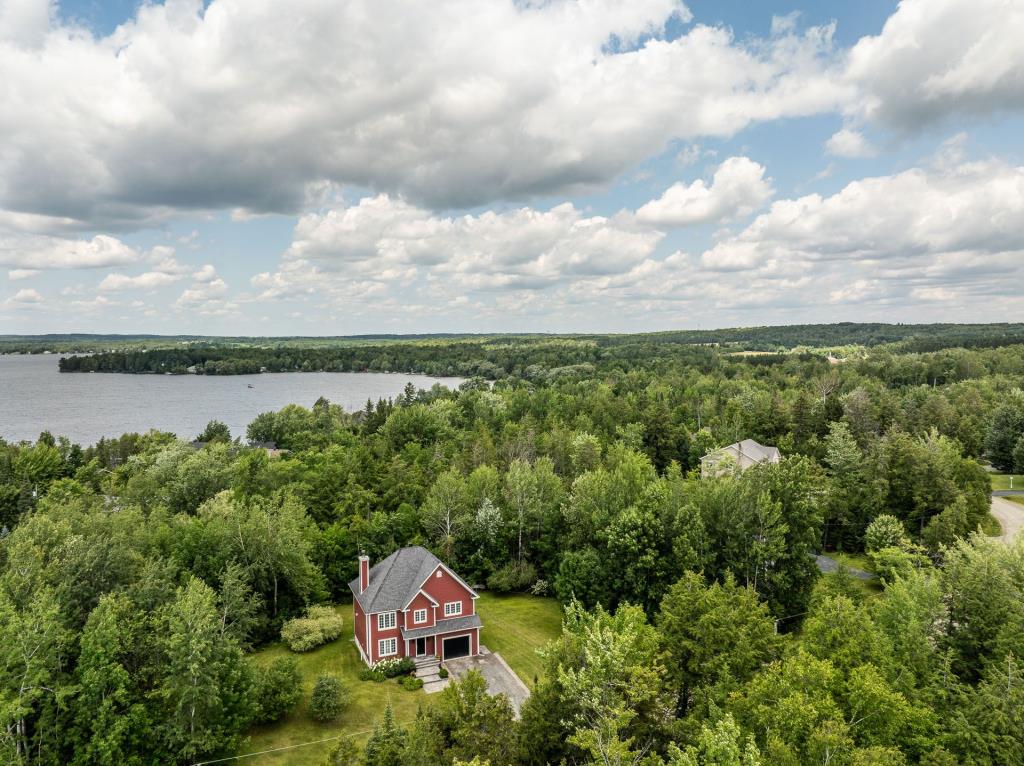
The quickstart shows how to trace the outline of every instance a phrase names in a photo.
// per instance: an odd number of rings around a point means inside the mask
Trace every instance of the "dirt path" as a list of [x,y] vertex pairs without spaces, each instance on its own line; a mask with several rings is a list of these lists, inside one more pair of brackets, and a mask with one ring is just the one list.
[[991,511],[1000,523],[1003,529],[1003,533],[999,539],[1010,542],[1024,529],[1024,505],[1018,504],[1001,497],[993,496],[991,500]]

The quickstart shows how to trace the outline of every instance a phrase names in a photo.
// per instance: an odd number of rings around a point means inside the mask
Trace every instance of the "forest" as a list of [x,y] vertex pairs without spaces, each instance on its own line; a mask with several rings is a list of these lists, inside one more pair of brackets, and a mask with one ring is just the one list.
[[843,356],[861,349],[885,347],[896,353],[936,351],[948,348],[991,348],[1024,343],[1024,324],[948,325],[904,325],[841,323],[828,325],[802,325],[680,331],[619,335],[567,335],[353,336],[345,338],[223,338],[140,336],[74,336],[0,337],[0,352],[89,351],[89,355],[73,354],[60,359],[61,372],[89,372],[228,375],[291,371],[394,371],[500,379],[510,376],[531,379],[541,376],[584,375],[612,367],[625,371],[645,365],[647,359],[706,365],[713,358],[709,346],[732,352],[747,351],[785,353],[829,349]]
[[[839,325],[830,338],[859,346],[838,358],[811,351],[741,355],[728,348],[653,336],[575,338],[457,339],[258,350],[223,347],[71,356],[63,364],[135,372],[161,365],[258,364],[257,368],[410,369],[471,377],[459,390],[414,390],[350,413],[325,400],[261,414],[240,435],[213,421],[203,434],[134,433],[84,446],[45,432],[34,443],[0,444],[0,759],[13,764],[188,764],[236,753],[253,725],[280,718],[296,701],[293,670],[254,663],[252,652],[279,638],[283,624],[318,605],[346,603],[360,552],[377,561],[403,545],[424,544],[472,583],[493,592],[553,595],[564,607],[563,633],[543,651],[543,668],[518,719],[504,699],[487,697],[476,675],[451,686],[413,721],[398,722],[387,709],[364,747],[342,739],[328,758],[334,766],[543,766],[547,764],[618,766],[940,766],[1024,764],[1024,542],[1004,543],[989,512],[990,469],[1024,472],[1024,346],[1007,342],[1008,325],[988,333],[953,325],[944,333],[857,336]],[[745,437],[780,447],[782,461],[700,478],[700,457]],[[844,571],[823,577],[813,557],[824,550],[869,563],[880,583],[870,589]],[[273,441],[283,454],[248,445]]]

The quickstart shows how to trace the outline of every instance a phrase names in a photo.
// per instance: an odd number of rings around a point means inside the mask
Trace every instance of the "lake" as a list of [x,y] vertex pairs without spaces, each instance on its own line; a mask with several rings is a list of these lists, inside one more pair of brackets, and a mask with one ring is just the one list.
[[87,447],[102,438],[155,429],[172,432],[185,439],[194,439],[210,420],[216,419],[228,424],[232,437],[245,436],[245,428],[260,412],[275,411],[292,402],[308,408],[322,396],[350,411],[361,410],[368,399],[395,398],[410,380],[417,388],[429,388],[437,383],[453,388],[463,383],[463,378],[436,378],[420,375],[385,373],[282,373],[229,376],[167,375],[138,375],[99,373],[58,373],[59,354],[47,355],[0,355],[0,437],[8,441],[35,440],[43,429]]

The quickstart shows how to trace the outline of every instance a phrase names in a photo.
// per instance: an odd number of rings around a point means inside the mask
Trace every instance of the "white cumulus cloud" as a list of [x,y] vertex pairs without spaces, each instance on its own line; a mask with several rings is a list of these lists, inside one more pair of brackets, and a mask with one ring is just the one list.
[[846,158],[855,158],[870,157],[875,153],[874,149],[861,132],[847,128],[843,128],[831,136],[825,144],[826,151],[833,155]]
[[139,252],[115,237],[100,234],[88,239],[73,239],[41,235],[5,234],[0,231],[0,265],[25,269],[55,269],[96,268],[130,264],[139,260]]
[[860,96],[849,104],[847,110],[903,131],[912,131],[955,114],[985,115],[997,112],[1024,109],[1024,59],[1020,48],[1024,35],[1024,4],[1013,0],[903,0],[878,35],[862,38],[849,51],[844,80],[856,88]]
[[[1024,168],[989,159],[983,162],[946,163],[853,182],[829,197],[814,194],[777,201],[739,233],[726,237],[701,254],[701,267],[718,273],[740,272],[734,277],[747,280],[798,274],[815,275],[815,294],[827,294],[830,302],[897,301],[900,309],[916,303],[968,299],[977,308],[991,308],[1009,297],[1009,285],[1018,282],[1024,262],[1024,230],[1018,224],[1024,217]],[[802,294],[802,301],[813,304],[815,295]]]
[[[648,258],[664,235],[660,232],[635,228],[629,215],[618,218],[585,215],[568,202],[544,211],[528,208],[453,217],[438,216],[405,201],[380,195],[363,199],[355,206],[302,217],[296,227],[294,241],[285,255],[288,260],[309,263],[322,270],[343,273],[346,277],[382,281],[410,279],[418,273],[429,274],[472,289],[525,287],[540,288],[576,277],[618,273]],[[259,278],[263,287],[274,286],[269,276]]]
[[216,268],[211,264],[205,264],[198,270],[192,273],[192,277],[194,281],[201,283],[208,283],[212,281],[216,278]]
[[773,194],[771,179],[765,177],[765,167],[745,157],[731,157],[723,162],[716,170],[710,185],[699,179],[690,184],[677,183],[668,188],[660,198],[649,202],[638,209],[636,216],[641,223],[664,227],[675,227],[698,224],[723,222],[749,215],[764,206]]
[[665,33],[671,19],[689,20],[689,12],[678,0],[555,0],[539,3],[390,0],[296,0],[288,5],[286,23],[280,2],[266,0],[170,0],[138,7],[137,15],[105,38],[55,22],[33,48],[0,40],[4,118],[0,123],[0,209],[34,211],[97,224],[134,225],[184,210],[294,211],[302,207],[310,189],[327,182],[376,188],[434,207],[473,206],[495,200],[601,185],[677,140],[734,134],[751,123],[834,110],[844,101],[844,86],[836,81],[830,28],[780,28],[769,39],[736,39],[727,28],[693,25],[672,40]]
[[5,304],[12,307],[19,307],[24,308],[37,307],[44,303],[44,298],[36,289],[30,288],[26,288],[17,291],[14,295],[5,300]]
[[40,270],[32,269],[10,269],[8,272],[8,278],[13,281],[31,278],[37,276],[42,273]]
[[152,271],[133,276],[116,273],[108,274],[99,285],[99,289],[103,291],[114,291],[132,289],[151,289],[171,284],[182,278],[179,276],[158,271]]

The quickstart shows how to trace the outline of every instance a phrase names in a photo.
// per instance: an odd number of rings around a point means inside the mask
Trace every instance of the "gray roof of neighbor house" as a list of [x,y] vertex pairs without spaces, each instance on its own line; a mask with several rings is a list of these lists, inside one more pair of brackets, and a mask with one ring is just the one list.
[[745,439],[739,442],[734,443],[713,451],[701,459],[707,458],[726,451],[735,451],[744,455],[756,461],[776,458],[780,456],[778,447],[763,445],[751,439]]
[[402,629],[402,636],[406,639],[413,639],[457,631],[482,627],[482,621],[478,614],[474,614],[461,617],[439,620],[435,625],[422,628]]
[[[348,584],[355,598],[366,614],[403,609],[413,598],[430,575],[442,562],[429,551],[419,545],[399,549],[369,569],[369,584],[365,591],[359,593],[359,576]],[[461,579],[455,576],[472,594],[477,595]]]

